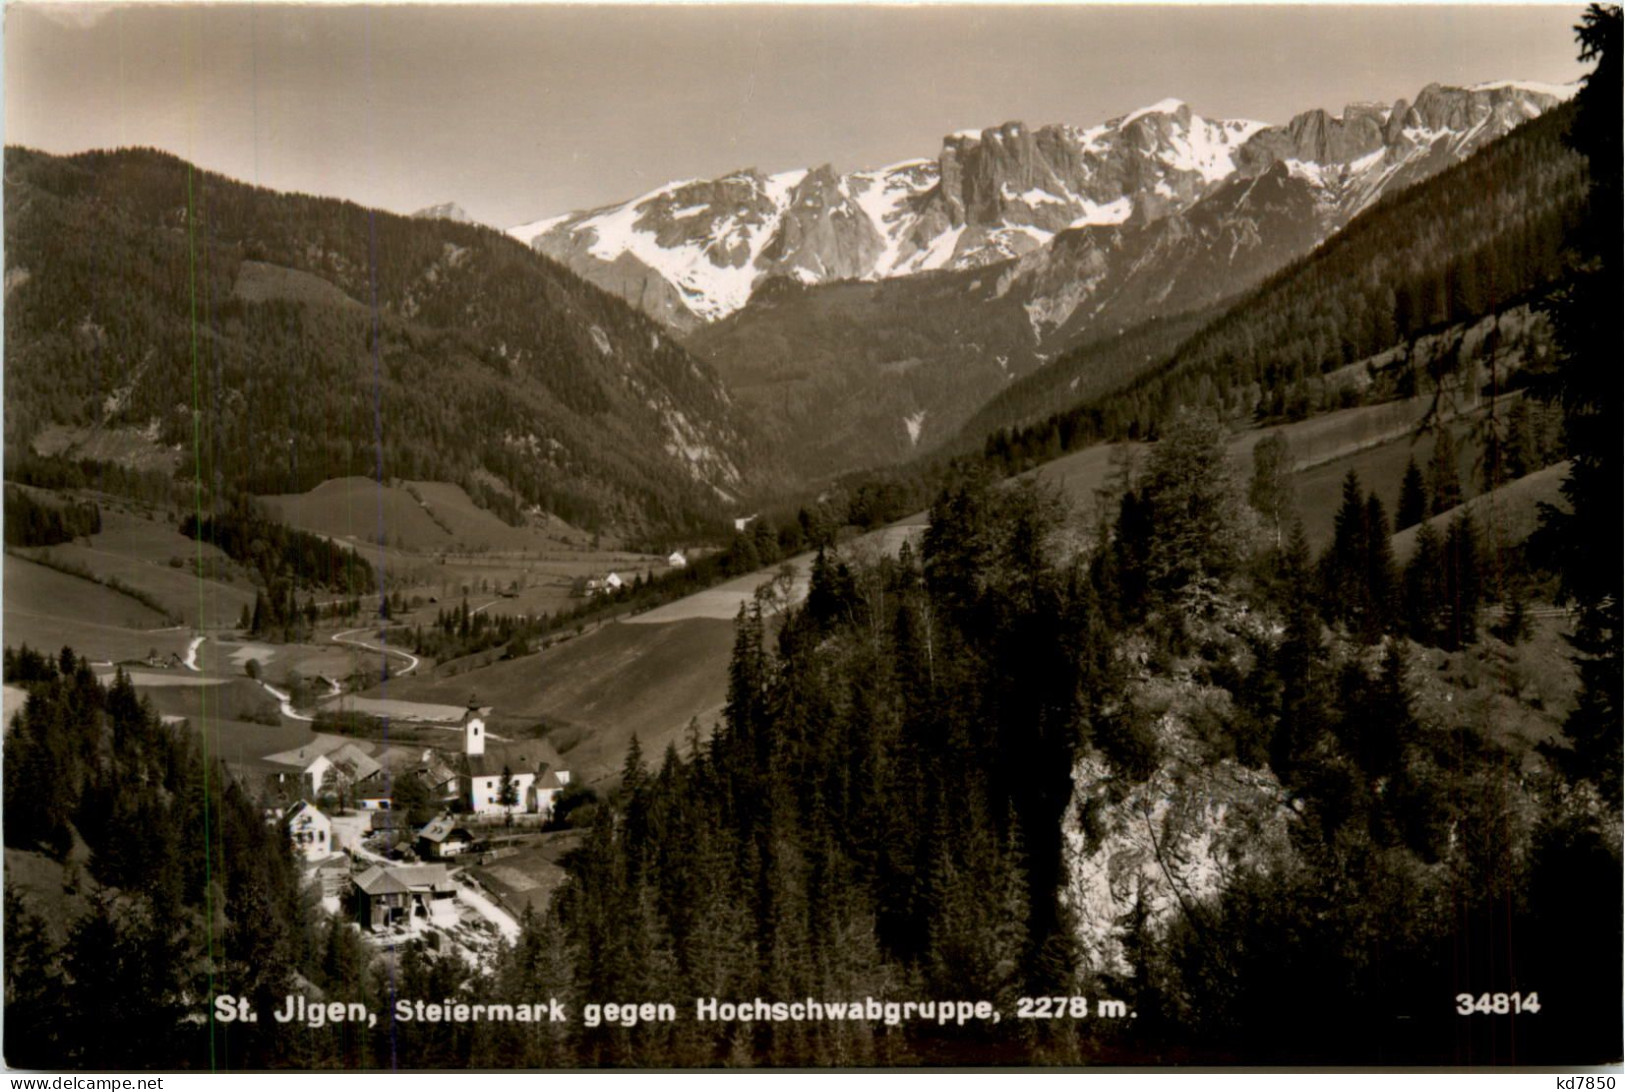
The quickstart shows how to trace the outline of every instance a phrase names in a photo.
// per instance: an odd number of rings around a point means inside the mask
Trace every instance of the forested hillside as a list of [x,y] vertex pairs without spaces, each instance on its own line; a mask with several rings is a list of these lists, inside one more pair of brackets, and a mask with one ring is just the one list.
[[[84,661],[65,648],[57,659],[7,648],[5,681],[29,690],[29,703],[6,737],[4,812],[8,880],[5,895],[5,1057],[9,1065],[36,1068],[241,1068],[291,1064],[314,1057],[309,1037],[270,1025],[259,1038],[231,1038],[199,1019],[213,991],[242,993],[268,1005],[294,987],[296,972],[317,975],[314,926],[286,840],[184,730],[164,725],[122,676],[104,689]],[[55,877],[25,894],[16,876]]]
[[[1448,719],[1427,665],[1514,653],[1525,635],[1485,624],[1514,558],[1484,550],[1465,521],[1401,572],[1388,557],[1385,505],[1351,481],[1336,540],[1317,563],[1295,532],[1276,548],[1266,473],[1255,474],[1251,507],[1225,464],[1217,423],[1186,416],[1169,433],[1099,532],[1087,533],[1042,488],[961,479],[939,495],[921,553],[862,563],[821,554],[805,606],[776,621],[758,608],[739,619],[724,724],[651,764],[633,744],[614,800],[598,808],[563,891],[486,973],[411,941],[388,974],[345,925],[319,925],[300,907],[285,846],[187,742],[140,708],[126,682],[103,692],[81,661],[8,654],[7,679],[34,695],[6,748],[7,848],[78,871],[71,914],[7,891],[7,1061],[27,1065],[119,1064],[127,1067],[945,1064],[949,1063],[1542,1064],[1608,1060],[1620,1050],[1618,995],[1598,988],[1592,969],[1620,958],[1618,817],[1589,786],[1596,775],[1550,770],[1495,720]],[[556,997],[577,1016],[588,1001],[629,996],[676,1007],[674,1024],[400,1024],[392,999],[506,1003]],[[825,1002],[989,1001],[1002,1022],[868,1019],[696,1021],[694,999]],[[188,1020],[212,993],[250,995],[266,1010],[305,984],[331,1000],[359,1001],[380,1015],[377,1028],[226,1027]],[[1513,988],[1539,1012],[1462,1020],[1457,997]],[[1089,997],[1084,1017],[1020,1020],[1024,997]],[[1224,884],[1197,880],[1210,843],[1245,846],[1223,865]],[[1126,902],[1094,891],[1091,875],[1130,868]],[[1099,1018],[1097,999],[1121,1000],[1134,1018]],[[1138,851],[1148,825],[1172,859]],[[1222,785],[1218,819],[1195,802]],[[217,862],[216,871],[174,868],[177,860]]]
[[219,492],[300,493],[329,478],[352,475],[452,481],[504,511],[515,507],[502,490],[578,525],[693,529],[709,523],[752,487],[752,466],[766,459],[715,377],[634,310],[497,232],[469,225],[376,213],[343,201],[269,192],[195,169],[170,155],[137,150],[59,158],[12,147],[6,157],[6,444],[19,452],[53,425],[69,426],[67,449],[93,435],[114,434]]
[[[1618,815],[1596,795],[1597,770],[1571,781],[1545,765],[1496,717],[1455,719],[1422,666],[1515,656],[1528,631],[1488,626],[1491,601],[1504,605],[1524,560],[1486,548],[1467,519],[1402,571],[1389,557],[1386,505],[1351,479],[1336,541],[1316,560],[1296,532],[1281,544],[1225,466],[1217,422],[1186,416],[1168,434],[1097,536],[1085,536],[1042,491],[961,480],[938,498],[922,554],[861,566],[822,556],[806,603],[773,640],[762,616],[741,619],[725,726],[689,756],[669,752],[654,773],[630,754],[616,819],[601,817],[555,910],[560,951],[570,953],[583,995],[766,997],[990,998],[1007,1014],[1005,1026],[871,1028],[774,1022],[583,1036],[579,1047],[597,1064],[852,1063],[987,1061],[1296,1064],[1498,1064],[1617,1055],[1619,1000],[1584,983],[1585,952],[1616,962],[1620,953]],[[1024,996],[1120,998],[1139,1019],[1008,1023]],[[1540,1018],[1461,1020],[1456,997],[1539,980]],[[1611,893],[1581,909],[1552,894],[1572,883]]]

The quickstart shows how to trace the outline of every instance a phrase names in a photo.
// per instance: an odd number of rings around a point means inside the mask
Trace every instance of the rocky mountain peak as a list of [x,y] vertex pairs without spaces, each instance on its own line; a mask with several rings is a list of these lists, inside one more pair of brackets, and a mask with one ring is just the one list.
[[447,202],[429,206],[411,213],[413,218],[422,219],[443,219],[461,223],[474,223],[473,219],[461,206],[454,202]]
[[614,291],[623,292],[680,329],[722,317],[746,305],[757,283],[774,275],[810,284],[842,279],[882,279],[941,269],[969,269],[1034,254],[1071,228],[1150,224],[1185,211],[1233,177],[1254,179],[1285,163],[1287,176],[1314,192],[1323,234],[1387,191],[1421,179],[1559,102],[1574,89],[1506,82],[1459,89],[1430,83],[1411,103],[1352,103],[1335,116],[1321,108],[1301,112],[1284,125],[1203,118],[1181,99],[1166,99],[1086,129],[1058,124],[1034,129],[1020,120],[945,135],[936,156],[843,175],[828,164],[770,175],[750,167],[709,182],[674,183],[624,204],[542,220],[510,233]]

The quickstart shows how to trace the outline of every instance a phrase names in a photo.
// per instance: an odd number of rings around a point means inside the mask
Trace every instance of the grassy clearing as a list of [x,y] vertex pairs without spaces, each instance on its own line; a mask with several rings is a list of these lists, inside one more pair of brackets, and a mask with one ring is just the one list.
[[[159,519],[120,510],[114,506],[120,502],[102,503],[102,531],[92,538],[92,543],[97,549],[128,558],[164,565],[177,556],[188,564],[200,555],[200,543],[180,534],[173,524]],[[222,550],[203,542],[201,552],[205,565],[222,567],[233,572],[236,567]]]
[[363,696],[453,705],[465,702],[473,690],[482,704],[494,707],[492,730],[504,733],[504,723],[544,722],[553,728],[548,737],[576,775],[590,783],[618,772],[633,734],[637,735],[646,753],[658,757],[669,742],[680,742],[691,719],[698,717],[705,735],[718,717],[726,696],[727,671],[734,635],[731,621],[697,619],[663,625],[606,624],[542,652],[445,679],[398,677]]
[[[1332,538],[1335,516],[1341,501],[1343,479],[1351,468],[1357,473],[1362,487],[1367,492],[1376,491],[1392,521],[1407,463],[1413,458],[1425,472],[1433,451],[1434,441],[1432,433],[1421,436],[1407,432],[1394,439],[1374,446],[1362,448],[1298,472],[1292,478],[1295,502],[1311,546],[1317,550],[1324,548]],[[1464,490],[1470,495],[1474,490],[1477,471],[1473,464],[1475,447],[1467,440],[1471,422],[1462,418],[1450,424],[1462,459],[1458,468]]]
[[[35,617],[116,627],[126,630],[146,630],[164,628],[172,623],[164,613],[128,595],[81,576],[62,572],[13,554],[5,557],[3,591],[8,637],[14,611]],[[45,647],[57,647],[64,639],[51,637]]]
[[170,567],[167,563],[144,560],[102,548],[98,535],[93,546],[71,543],[27,552],[32,559],[41,560],[48,556],[56,563],[91,573],[96,581],[128,592],[159,608],[172,619],[196,628],[236,624],[244,607],[252,607],[255,592],[246,585],[235,586],[215,580],[201,578],[185,568]]
[[369,478],[352,477],[328,480],[307,493],[269,496],[260,498],[273,515],[289,526],[343,540],[348,539],[360,544],[383,542],[410,551],[433,552],[450,547],[455,539],[433,521],[416,500],[403,489],[383,485]]
[[269,496],[261,498],[279,519],[291,526],[334,538],[374,544],[381,543],[410,553],[425,554],[468,551],[506,553],[528,553],[558,546],[560,542],[540,530],[511,527],[491,513],[477,506],[460,486],[439,482],[405,482],[382,484],[370,478],[351,477],[328,480],[307,493]]
[[190,730],[206,745],[211,759],[233,763],[259,762],[267,755],[288,752],[310,746],[316,737],[307,723],[294,722],[272,725],[229,720],[213,716],[201,716],[188,719]]
[[162,714],[199,719],[234,721],[263,721],[280,723],[279,705],[261,686],[245,678],[205,687],[137,685],[140,692],[150,699],[155,709]]
[[[1428,520],[1443,538],[1457,513],[1464,510],[1472,516],[1486,544],[1513,544],[1526,540],[1538,526],[1540,504],[1562,504],[1561,487],[1569,469],[1569,463],[1563,462],[1543,469],[1491,492],[1471,499],[1458,508]],[[1393,550],[1397,561],[1403,563],[1413,556],[1418,528],[1409,528],[1393,536]]]
[[477,506],[461,487],[450,483],[418,481],[403,483],[405,489],[420,500],[437,523],[449,525],[456,540],[472,548],[496,551],[527,551],[537,549],[546,543],[546,537],[531,529],[511,527],[490,512]]
[[[26,644],[33,648],[54,653],[65,645],[93,660],[110,662],[144,658],[152,651],[163,657],[171,654],[184,655],[189,639],[186,630],[176,629],[156,632],[66,618],[56,613],[35,611],[15,606],[8,592],[4,609],[4,642],[15,647]],[[7,583],[9,588],[10,570],[16,559],[7,559]]]
[[319,675],[340,681],[353,673],[360,662],[373,667],[378,662],[375,654],[362,653],[324,639],[301,644],[272,644],[261,641],[240,641],[212,636],[198,649],[198,664],[203,671],[227,675],[242,676],[246,674],[246,660],[253,659],[259,662],[263,679],[279,685],[292,671],[308,679]]

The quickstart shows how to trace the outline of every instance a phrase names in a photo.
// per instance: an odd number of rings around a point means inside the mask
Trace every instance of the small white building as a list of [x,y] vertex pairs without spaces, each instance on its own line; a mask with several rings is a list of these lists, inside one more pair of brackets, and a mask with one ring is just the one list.
[[537,813],[548,817],[552,816],[558,797],[569,783],[570,771],[549,769],[537,780],[535,792]]
[[603,585],[607,591],[613,591],[621,589],[624,586],[625,582],[616,572],[611,572],[604,578]]
[[688,563],[686,557],[681,550],[672,552],[666,559],[667,563],[670,568],[686,568]]
[[285,828],[296,853],[300,854],[306,861],[317,861],[333,855],[337,851],[334,843],[331,819],[308,801],[301,800],[288,810],[283,820]]

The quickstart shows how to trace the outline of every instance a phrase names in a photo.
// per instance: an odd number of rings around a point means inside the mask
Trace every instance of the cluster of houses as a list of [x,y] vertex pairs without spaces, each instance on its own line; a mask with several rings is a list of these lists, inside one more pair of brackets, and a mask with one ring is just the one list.
[[[268,809],[268,820],[279,823],[325,897],[349,902],[358,922],[374,930],[455,920],[455,889],[446,863],[476,846],[472,823],[523,816],[545,821],[571,777],[546,741],[493,739],[485,726],[490,711],[471,700],[460,722],[462,745],[457,753],[426,748],[410,763],[391,771],[359,744],[347,741],[335,747],[311,745],[312,754],[269,756],[292,768],[268,773],[270,794],[296,798],[289,807]],[[412,834],[413,849],[429,864],[407,865],[375,860],[362,871],[352,871],[351,857],[359,857],[363,841],[381,828],[406,833],[395,822],[391,785],[401,777],[416,777],[443,813]]]
[[[601,577],[597,576],[578,577],[574,582],[571,591],[573,596],[590,598],[597,595],[613,593],[628,585],[629,580],[616,572],[612,571]],[[687,555],[678,549],[667,556],[666,563],[669,569],[684,569],[690,564]]]
[[572,594],[579,597],[591,598],[595,596],[611,594],[626,586],[627,581],[617,573],[613,571],[602,577],[593,576],[577,578],[572,587]]

